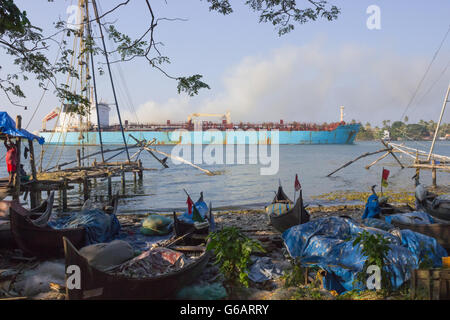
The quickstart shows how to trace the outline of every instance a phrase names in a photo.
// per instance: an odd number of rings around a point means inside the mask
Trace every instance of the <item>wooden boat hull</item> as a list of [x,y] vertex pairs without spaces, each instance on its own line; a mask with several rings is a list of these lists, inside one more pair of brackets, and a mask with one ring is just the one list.
[[412,231],[416,232],[435,238],[439,244],[445,248],[450,253],[450,224],[437,224],[421,225],[409,224],[393,221],[392,222],[393,225],[401,229],[408,229]]
[[[0,201],[1,213],[2,213],[0,221],[0,248],[16,249],[18,247],[15,241],[11,230],[10,213],[10,208],[13,201]],[[37,207],[28,212],[30,220],[35,220],[41,218],[42,214],[44,214],[49,206],[52,207],[53,205],[53,196],[48,199],[44,201]],[[49,218],[50,214],[46,217]],[[53,210],[50,207],[49,210]]]
[[65,237],[69,239],[78,247],[84,246],[85,240],[85,229],[83,228],[57,230],[49,227],[36,227],[24,213],[26,210],[17,203],[13,203],[10,210],[11,228],[12,234],[17,245],[21,250],[30,255],[44,258],[53,257],[62,257],[64,253],[64,248],[62,238]]
[[[281,233],[285,232],[288,229],[294,226],[305,223],[309,221],[310,217],[303,204],[302,194],[300,191],[300,195],[294,207],[294,208],[283,214],[279,215],[270,214],[269,216],[271,224],[275,229]],[[284,195],[284,192],[281,190],[280,192],[281,186],[273,203],[276,203],[276,201],[285,200],[291,201],[286,196],[282,197],[286,199],[278,199],[278,195]]]
[[450,221],[450,202],[442,202],[438,207],[434,208],[432,204],[433,202],[429,200],[425,200],[423,203],[424,210],[432,216],[443,220]]
[[172,297],[177,291],[200,276],[209,260],[211,253],[208,251],[204,252],[195,262],[178,271],[169,273],[161,276],[147,279],[135,279],[122,276],[113,275],[100,271],[89,265],[87,261],[77,250],[67,238],[64,238],[64,245],[66,266],[75,265],[80,268],[81,282],[81,289],[66,289],[67,299],[73,300],[88,299],[160,299]]

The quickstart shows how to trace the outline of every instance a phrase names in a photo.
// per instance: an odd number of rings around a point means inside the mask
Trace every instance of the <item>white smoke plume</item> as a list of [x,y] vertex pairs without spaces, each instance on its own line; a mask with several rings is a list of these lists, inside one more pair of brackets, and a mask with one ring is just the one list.
[[[183,96],[172,98],[161,105],[151,100],[137,108],[137,116],[140,122],[164,122],[169,119],[175,121],[185,120],[188,114],[193,112],[224,113],[229,109],[233,122],[246,121],[278,121],[282,118],[286,121],[317,122],[331,122],[339,120],[339,106],[346,106],[346,121],[354,119],[364,122],[380,123],[384,119],[399,120],[421,77],[426,69],[427,59],[423,57],[404,57],[395,53],[364,48],[352,45],[343,45],[338,50],[330,51],[322,41],[302,46],[291,46],[278,49],[265,56],[247,57],[226,72],[223,77],[223,91],[219,92],[213,87],[208,98],[196,98],[195,105],[190,98]],[[422,105],[413,105],[414,115],[408,114],[410,121],[437,118],[446,84],[441,81],[423,101]],[[431,70],[428,82],[424,83],[422,94],[437,76],[441,70]],[[124,113],[124,119],[135,119],[136,115]],[[417,101],[421,100],[420,92]]]

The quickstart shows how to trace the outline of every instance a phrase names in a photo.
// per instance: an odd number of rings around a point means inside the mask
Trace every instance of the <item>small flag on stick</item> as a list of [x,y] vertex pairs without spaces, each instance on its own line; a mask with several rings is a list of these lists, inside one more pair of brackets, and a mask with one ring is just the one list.
[[296,192],[301,190],[301,185],[298,179],[298,175],[296,173],[295,182],[295,190]]
[[190,197],[188,196],[186,203],[187,203],[188,207],[188,213],[189,215],[192,214],[192,208],[194,204]]
[[388,185],[388,180],[387,182],[390,172],[389,170],[383,168],[382,175],[382,179],[381,183],[383,187],[387,187]]

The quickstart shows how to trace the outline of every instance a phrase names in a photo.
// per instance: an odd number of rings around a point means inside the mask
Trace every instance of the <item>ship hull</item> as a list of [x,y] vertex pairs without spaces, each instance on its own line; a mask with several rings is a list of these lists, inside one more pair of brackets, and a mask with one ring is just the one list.
[[[339,125],[336,129],[329,131],[254,131],[249,130],[245,131],[238,130],[216,131],[125,131],[125,137],[128,144],[133,144],[136,142],[129,136],[131,135],[138,139],[144,139],[148,141],[156,139],[155,145],[198,144],[269,144],[292,145],[335,144],[353,144],[355,138],[360,128],[359,124]],[[41,132],[40,135],[45,138],[46,144],[55,145],[99,145],[100,141],[98,132],[62,132]],[[120,131],[103,131],[102,136],[103,144],[108,145],[123,145],[123,138]]]

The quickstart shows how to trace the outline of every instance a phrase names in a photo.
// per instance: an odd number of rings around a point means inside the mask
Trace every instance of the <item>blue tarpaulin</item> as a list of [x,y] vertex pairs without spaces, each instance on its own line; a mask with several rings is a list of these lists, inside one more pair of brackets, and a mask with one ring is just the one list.
[[435,223],[435,222],[432,216],[431,216],[427,213],[419,211],[414,211],[416,212],[411,212],[398,214],[388,215],[385,216],[385,221],[388,223],[392,224],[393,221],[409,224],[421,224],[419,225],[427,224],[431,224]]
[[111,241],[117,237],[121,228],[120,223],[114,214],[107,214],[99,209],[95,209],[91,210],[88,210],[59,219],[48,223],[53,229],[66,229],[84,227],[86,230],[86,245],[98,243],[103,243]]
[[418,269],[420,263],[425,256],[430,257],[436,267],[440,267],[442,263],[441,258],[447,256],[447,252],[433,238],[407,230],[396,231],[392,233],[379,229],[362,225],[351,219],[335,217],[317,219],[301,225],[294,226],[283,233],[283,239],[290,255],[294,258],[299,258],[303,266],[316,266],[326,271],[324,285],[327,290],[335,290],[340,293],[354,289],[364,289],[366,284],[354,284],[357,274],[362,271],[366,258],[361,252],[361,245],[353,246],[353,241],[359,233],[366,231],[373,234],[380,234],[390,241],[390,247],[385,268],[389,275],[392,288],[397,289],[410,278],[412,269]]
[[7,112],[1,112],[0,110],[0,132],[1,132],[10,136],[16,137],[20,137],[32,140],[34,139],[38,141],[38,143],[42,145],[45,141],[44,138],[34,135],[24,129],[18,129],[17,130],[15,121],[9,116]]

